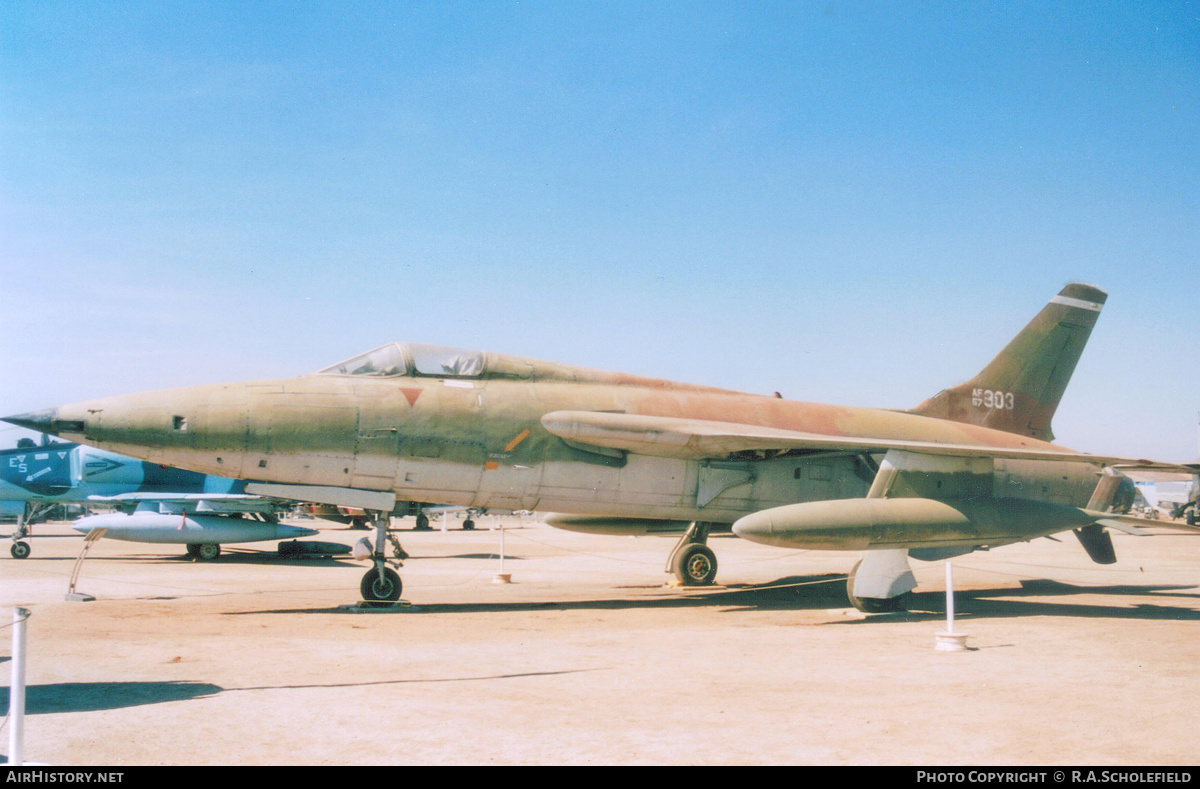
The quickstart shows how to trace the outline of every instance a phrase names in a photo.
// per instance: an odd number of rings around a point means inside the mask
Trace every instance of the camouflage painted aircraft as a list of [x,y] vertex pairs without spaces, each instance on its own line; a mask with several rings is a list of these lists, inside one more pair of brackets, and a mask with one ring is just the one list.
[[73,443],[47,443],[39,445],[25,438],[17,448],[0,451],[0,502],[18,504],[18,522],[10,552],[13,558],[26,559],[32,551],[27,541],[32,506],[50,503],[79,503],[106,504],[126,512],[120,514],[85,517],[76,522],[76,529],[86,534],[93,528],[105,528],[110,539],[186,545],[189,555],[206,560],[218,557],[221,543],[287,539],[318,534],[316,530],[279,524],[276,517],[284,502],[243,492],[245,482],[164,466]]
[[862,551],[847,586],[852,604],[866,611],[895,610],[915,584],[907,559],[933,560],[1073,529],[1095,561],[1115,561],[1107,527],[1130,528],[1120,516],[1133,498],[1133,484],[1113,465],[1191,471],[1190,467],[1079,453],[1052,443],[1051,419],[1107,296],[1103,291],[1070,283],[974,379],[939,393],[910,411],[813,404],[464,349],[394,342],[301,377],[193,387],[111,397],[6,418],[15,424],[81,440],[158,463],[254,480],[246,491],[371,510],[377,517],[373,564],[359,587],[366,601],[398,600],[402,584],[384,557],[388,513],[407,514],[410,502],[554,512],[561,527],[626,534],[683,531],[668,564],[685,584],[712,583],[717,561],[705,542],[710,531],[730,528],[743,538],[786,547]]

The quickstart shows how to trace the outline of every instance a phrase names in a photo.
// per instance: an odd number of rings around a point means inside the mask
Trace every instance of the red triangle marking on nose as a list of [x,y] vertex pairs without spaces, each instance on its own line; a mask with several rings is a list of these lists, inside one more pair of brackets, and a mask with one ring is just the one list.
[[402,388],[401,390],[410,404],[410,406],[415,406],[415,403],[423,390],[419,388]]

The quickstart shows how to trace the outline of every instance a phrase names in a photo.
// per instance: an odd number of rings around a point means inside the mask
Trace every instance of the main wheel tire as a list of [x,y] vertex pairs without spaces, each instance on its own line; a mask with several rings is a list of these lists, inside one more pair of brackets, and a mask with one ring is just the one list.
[[906,610],[908,593],[891,598],[862,598],[850,597],[851,604],[858,610],[868,614],[892,613]]
[[30,555],[31,549],[28,543],[18,541],[13,543],[10,549],[10,553],[14,559],[25,559]]
[[418,530],[430,530],[429,519],[424,513],[417,515],[415,528]]
[[402,583],[398,574],[389,568],[383,567],[381,572],[379,567],[374,567],[364,575],[360,584],[360,591],[363,600],[373,602],[394,602],[399,600],[402,588]]
[[464,521],[462,526],[463,530],[474,530],[476,523],[471,519],[469,518]]
[[706,586],[714,583],[717,572],[717,561],[714,553],[707,546],[699,544],[691,544],[680,551],[675,558],[673,571],[677,579],[685,586]]
[[887,613],[897,612],[906,610],[910,594],[907,592],[895,597],[885,598],[856,597],[853,593],[856,574],[861,564],[861,560],[854,565],[847,579],[847,595],[852,606],[858,610],[868,614]]
[[200,544],[186,544],[186,552],[188,556],[195,558],[199,558],[199,554]]
[[221,553],[221,546],[216,543],[197,544],[197,549],[196,558],[205,561],[211,561],[216,559]]

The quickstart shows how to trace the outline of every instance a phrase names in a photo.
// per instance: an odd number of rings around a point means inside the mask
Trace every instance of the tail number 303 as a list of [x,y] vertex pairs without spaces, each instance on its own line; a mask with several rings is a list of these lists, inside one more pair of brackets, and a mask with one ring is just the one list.
[[977,407],[981,406],[990,409],[1014,410],[1014,393],[995,390],[988,390],[976,388],[972,392],[972,406]]

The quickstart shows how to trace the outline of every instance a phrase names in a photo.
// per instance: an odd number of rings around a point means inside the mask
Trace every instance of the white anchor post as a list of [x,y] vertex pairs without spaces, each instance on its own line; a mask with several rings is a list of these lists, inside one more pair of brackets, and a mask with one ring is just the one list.
[[499,570],[493,577],[493,584],[506,584],[511,583],[511,573],[506,573],[504,567],[505,549],[504,526],[497,517],[500,534],[500,554],[499,561],[500,565]]
[[945,564],[947,623],[946,632],[950,634],[954,634],[954,607],[953,576],[952,563],[948,561]]
[[28,608],[14,608],[13,617],[12,664],[11,673],[9,716],[10,730],[8,760],[9,765],[18,766],[23,764],[23,739],[25,700],[25,669],[26,621],[30,615]]
[[945,561],[946,610],[946,631],[936,633],[936,639],[935,650],[940,651],[966,651],[966,640],[968,633],[955,633],[954,628],[954,617],[955,613],[954,604],[953,577],[952,565],[950,561]]

